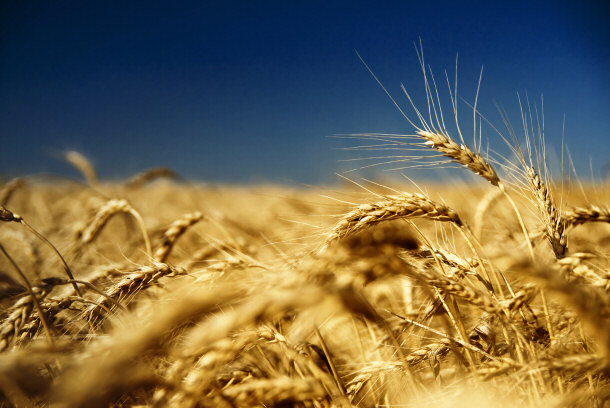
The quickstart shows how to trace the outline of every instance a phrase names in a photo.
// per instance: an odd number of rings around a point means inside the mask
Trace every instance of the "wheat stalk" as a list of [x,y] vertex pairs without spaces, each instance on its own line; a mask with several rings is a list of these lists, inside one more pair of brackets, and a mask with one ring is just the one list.
[[113,199],[108,201],[105,205],[101,207],[87,227],[80,233],[80,242],[83,244],[88,244],[95,240],[106,224],[113,215],[120,213],[127,213],[135,218],[139,226],[145,243],[146,251],[150,259],[153,259],[152,251],[149,237],[142,219],[140,215],[126,200]]
[[15,222],[19,223],[38,238],[50,247],[56,254],[59,258],[66,273],[71,280],[73,288],[79,296],[82,296],[80,291],[77,285],[74,281],[74,277],[67,263],[61,254],[57,249],[48,239],[27,223],[21,216],[16,214],[2,206],[0,206],[0,221],[7,222]]

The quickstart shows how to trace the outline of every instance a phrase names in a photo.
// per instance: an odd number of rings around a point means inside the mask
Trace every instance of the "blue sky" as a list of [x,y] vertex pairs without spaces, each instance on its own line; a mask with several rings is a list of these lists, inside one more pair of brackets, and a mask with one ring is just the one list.
[[[317,183],[337,180],[333,173],[350,167],[338,160],[354,156],[337,149],[342,143],[326,136],[347,133],[378,132],[408,133],[412,131],[358,59],[355,50],[359,52],[394,96],[406,107],[399,85],[403,83],[423,105],[423,86],[413,42],[422,39],[427,62],[440,79],[446,69],[453,75],[455,57],[459,52],[459,94],[472,102],[480,69],[485,66],[478,107],[495,124],[503,128],[495,103],[504,106],[516,128],[519,122],[517,91],[538,103],[543,93],[547,143],[559,154],[565,115],[565,139],[582,177],[588,177],[590,166],[598,175],[610,161],[610,37],[608,5],[593,1],[429,2],[413,1],[343,2],[321,1],[210,2],[202,1],[5,1],[0,4],[0,137],[3,144],[0,175],[7,177],[42,172],[76,175],[73,170],[59,159],[61,152],[74,148],[92,159],[102,177],[121,178],[152,166],[168,166],[189,179],[216,182],[250,182]],[[493,132],[485,130],[483,143],[505,154],[504,144]],[[461,106],[466,124],[472,121],[466,105]]]

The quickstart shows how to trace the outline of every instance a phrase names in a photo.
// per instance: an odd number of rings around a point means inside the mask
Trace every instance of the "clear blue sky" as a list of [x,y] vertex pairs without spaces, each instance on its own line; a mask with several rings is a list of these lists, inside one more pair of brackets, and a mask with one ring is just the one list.
[[[336,161],[348,157],[329,136],[337,133],[376,132],[408,133],[413,129],[398,113],[355,55],[356,48],[392,93],[402,102],[399,86],[403,82],[422,104],[422,81],[413,44],[421,36],[427,60],[439,77],[445,68],[451,72],[458,52],[460,96],[472,101],[481,65],[485,66],[478,107],[497,125],[502,125],[493,102],[503,105],[518,126],[517,92],[528,92],[532,101],[544,94],[547,143],[560,147],[563,115],[566,119],[566,141],[581,173],[586,177],[590,159],[597,173],[610,161],[610,15],[604,1],[379,1],[375,2],[343,1],[16,1],[0,2],[0,175],[6,177],[41,172],[75,175],[71,168],[57,159],[60,152],[74,148],[91,158],[103,177],[119,178],[152,166],[167,165],[188,178],[212,182],[264,180],[275,182],[315,183],[335,180],[333,173],[346,167]],[[489,146],[505,152],[500,138],[486,130]],[[472,120],[464,104],[465,122]]]

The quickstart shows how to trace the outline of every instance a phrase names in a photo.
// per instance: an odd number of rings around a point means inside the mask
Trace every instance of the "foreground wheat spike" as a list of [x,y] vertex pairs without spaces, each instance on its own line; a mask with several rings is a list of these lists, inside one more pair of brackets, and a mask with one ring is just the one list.
[[610,208],[593,205],[586,207],[577,207],[565,212],[563,217],[567,226],[573,227],[591,222],[601,222],[610,223]]
[[487,180],[494,186],[499,186],[500,180],[491,164],[489,163],[478,153],[473,152],[469,147],[463,144],[459,145],[446,134],[440,131],[434,132],[420,130],[416,133],[425,140],[425,144],[440,152],[445,156],[450,158],[466,167]]
[[9,314],[0,324],[0,352],[4,350],[9,346],[11,339],[18,335],[20,331],[28,321],[33,310],[37,312],[49,339],[52,343],[50,328],[45,313],[40,304],[42,300],[50,291],[51,287],[47,285],[39,286],[32,286],[27,278],[8,254],[2,245],[0,245],[0,252],[7,256],[22,278],[27,288],[28,292],[14,303],[9,310]]
[[269,379],[252,380],[246,383],[233,386],[222,391],[222,397],[231,401],[233,406],[243,407],[252,406],[252,404],[266,406],[280,406],[287,403],[312,400],[326,397],[328,394],[322,385],[320,380],[313,378],[304,378],[296,380],[288,377],[277,377]]
[[[240,299],[241,292],[226,284],[223,290],[217,291],[219,287],[209,291],[180,291],[172,307],[160,310],[148,319],[138,320],[138,327],[133,330],[116,330],[110,333],[110,341],[94,339],[89,346],[90,350],[98,350],[94,353],[78,360],[74,366],[70,367],[55,388],[64,406],[74,407],[89,406],[107,406],[125,392],[139,388],[143,374],[149,379],[153,372],[143,373],[140,369],[144,367],[141,363],[144,356],[154,358],[155,354],[163,358],[168,357],[175,359],[181,346],[170,355],[168,339],[175,327],[191,326],[210,313],[217,312],[220,307]],[[144,384],[153,386],[157,384],[149,381]],[[220,338],[225,337],[221,333]]]
[[97,213],[89,225],[81,232],[80,238],[81,244],[87,244],[95,240],[108,221],[114,214],[121,213],[127,213],[134,217],[139,224],[145,244],[147,253],[152,260],[152,253],[150,241],[143,221],[140,215],[126,200],[112,199],[107,202]]
[[441,339],[440,341],[428,344],[410,352],[406,357],[406,361],[411,365],[416,365],[426,360],[430,360],[445,356],[450,350],[450,346],[455,345],[448,339]]
[[154,258],[159,262],[165,262],[171,251],[176,241],[188,228],[201,220],[204,216],[199,212],[195,212],[191,214],[186,214],[183,218],[176,221],[166,230],[163,236],[161,246],[155,251]]
[[463,226],[462,221],[457,213],[445,205],[435,202],[421,194],[415,193],[403,193],[399,195],[392,195],[382,196],[382,200],[371,204],[363,204],[358,206],[354,209],[343,216],[333,228],[325,241],[323,250],[333,241],[347,236],[384,221],[408,218],[424,218],[444,222],[449,222],[454,224],[459,227]]
[[566,254],[567,246],[567,237],[565,233],[565,224],[555,205],[553,198],[547,186],[541,179],[533,167],[529,167],[526,172],[530,188],[536,199],[536,205],[543,217],[547,237],[557,258],[561,258]]

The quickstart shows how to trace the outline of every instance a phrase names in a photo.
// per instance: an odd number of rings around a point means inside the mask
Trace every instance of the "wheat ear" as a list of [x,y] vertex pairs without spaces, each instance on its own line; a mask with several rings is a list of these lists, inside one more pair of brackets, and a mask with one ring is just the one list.
[[65,155],[66,161],[78,169],[85,178],[90,187],[96,187],[99,183],[96,171],[91,163],[85,156],[78,152],[74,151],[68,151]]
[[171,251],[176,241],[188,228],[201,220],[203,216],[199,211],[194,213],[185,215],[183,218],[176,221],[166,230],[163,236],[161,244],[155,252],[154,259],[158,262],[165,262]]
[[224,402],[228,400],[231,406],[281,406],[286,404],[290,405],[296,401],[303,402],[315,401],[320,398],[326,397],[328,393],[323,386],[319,379],[311,377],[297,378],[285,376],[280,376],[270,379],[254,379],[247,382],[225,388],[221,393],[223,398],[219,400]]
[[464,144],[458,144],[454,141],[445,133],[439,131],[435,132],[420,130],[417,131],[418,136],[424,139],[426,145],[440,152],[445,156],[450,158],[487,180],[493,185],[499,188],[504,195],[509,201],[515,212],[526,240],[532,259],[534,258],[533,248],[529,238],[529,234],[518,209],[516,205],[506,190],[505,186],[501,181],[492,165],[487,161],[478,153],[476,153]]
[[172,169],[165,167],[156,167],[144,171],[137,174],[130,179],[127,183],[127,188],[138,188],[156,179],[161,178],[176,178],[176,173]]
[[[9,261],[13,267],[19,275],[23,281],[29,293],[32,302],[34,307],[38,313],[46,334],[49,342],[52,346],[54,343],[51,328],[48,322],[45,314],[43,310],[31,284],[29,280],[16,263],[0,243],[0,250]],[[25,324],[25,318],[20,322]]]
[[533,167],[529,167],[526,172],[530,188],[535,196],[537,208],[543,217],[547,237],[557,258],[561,258],[566,254],[567,240],[565,233],[565,225],[563,220],[554,203],[553,198],[546,184],[541,179]]
[[437,203],[426,197],[421,194],[413,193],[402,193],[398,195],[392,195],[382,196],[382,200],[371,204],[363,204],[358,206],[343,216],[332,229],[326,239],[322,250],[326,249],[329,245],[333,241],[347,236],[384,221],[409,218],[424,218],[444,222],[450,222],[459,227],[463,226],[462,221],[457,213],[445,205]]
[[151,266],[145,266],[140,268],[136,271],[128,274],[113,286],[109,288],[105,294],[99,298],[95,305],[91,306],[86,312],[90,317],[94,324],[100,321],[99,316],[100,310],[112,310],[113,307],[122,302],[127,302],[127,300],[138,292],[147,288],[156,283],[160,278],[170,275],[178,275],[186,273],[183,269],[174,267],[164,263],[155,263]]
[[450,158],[466,167],[487,180],[494,186],[499,186],[500,180],[491,164],[489,163],[478,153],[473,152],[469,147],[463,144],[459,145],[443,132],[432,132],[420,130],[416,133],[425,140],[425,144],[440,152],[445,156]]
[[573,227],[591,222],[601,222],[610,223],[610,208],[591,205],[585,208],[581,207],[577,207],[565,212],[563,216],[566,226]]

